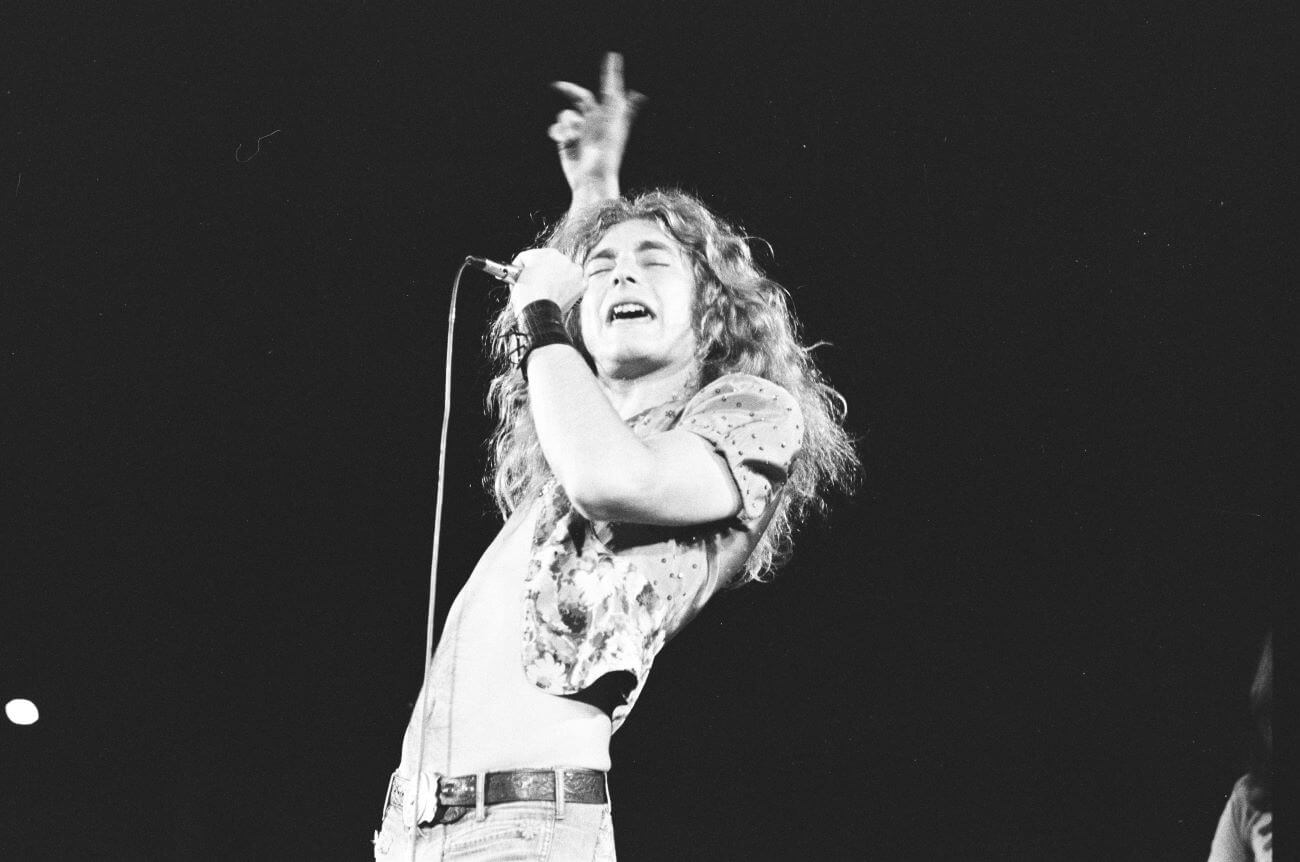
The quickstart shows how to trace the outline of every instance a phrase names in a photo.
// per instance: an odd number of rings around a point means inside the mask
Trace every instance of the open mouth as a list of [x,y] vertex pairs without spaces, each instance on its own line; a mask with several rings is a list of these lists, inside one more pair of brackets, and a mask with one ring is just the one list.
[[607,318],[607,324],[622,321],[649,320],[655,316],[646,306],[636,302],[620,302],[610,308]]

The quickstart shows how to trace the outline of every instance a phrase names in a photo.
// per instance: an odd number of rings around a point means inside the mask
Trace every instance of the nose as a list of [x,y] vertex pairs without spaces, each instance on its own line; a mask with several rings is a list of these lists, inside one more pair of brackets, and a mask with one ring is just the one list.
[[634,262],[628,257],[620,257],[615,261],[615,265],[611,275],[611,282],[613,286],[618,286],[624,283],[630,283],[635,284],[639,281],[639,276]]

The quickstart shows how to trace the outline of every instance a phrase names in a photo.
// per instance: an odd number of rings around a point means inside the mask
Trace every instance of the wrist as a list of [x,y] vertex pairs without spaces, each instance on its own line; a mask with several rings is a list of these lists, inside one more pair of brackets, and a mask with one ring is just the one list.
[[532,337],[542,330],[557,327],[563,328],[563,312],[558,303],[547,297],[534,296],[529,298],[519,297],[514,301],[516,318],[520,330],[526,335]]
[[549,299],[540,299],[527,303],[518,312],[519,327],[527,340],[527,346],[518,364],[526,382],[528,377],[528,362],[533,352],[542,347],[558,344],[573,346],[564,325],[563,314],[558,304]]
[[620,194],[620,188],[617,174],[610,175],[602,172],[578,178],[571,186],[572,198],[572,204],[571,209],[593,205],[604,201],[618,198]]
[[522,289],[516,284],[512,290],[510,301],[517,321],[521,328],[525,325],[525,309],[536,303],[545,302],[555,302],[548,297],[536,291]]

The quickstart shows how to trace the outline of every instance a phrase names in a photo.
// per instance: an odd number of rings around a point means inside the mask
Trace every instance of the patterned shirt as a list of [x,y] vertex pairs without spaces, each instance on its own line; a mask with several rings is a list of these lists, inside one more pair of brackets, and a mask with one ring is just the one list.
[[627,422],[639,439],[679,427],[702,436],[725,460],[740,492],[741,510],[730,519],[685,528],[588,521],[561,498],[559,510],[541,520],[525,580],[522,660],[526,678],[540,689],[556,695],[575,695],[610,673],[630,672],[636,684],[611,716],[616,731],[635,703],[660,648],[700,611],[716,590],[739,574],[770,521],[802,438],[802,415],[792,394],[770,381],[750,375],[732,374],[719,379],[689,398],[670,402],[637,415]]

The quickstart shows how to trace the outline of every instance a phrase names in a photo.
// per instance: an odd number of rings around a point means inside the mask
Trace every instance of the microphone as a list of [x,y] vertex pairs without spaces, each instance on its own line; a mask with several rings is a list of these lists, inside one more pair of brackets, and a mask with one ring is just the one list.
[[466,263],[489,274],[500,281],[510,284],[515,283],[521,272],[521,268],[514,265],[499,263],[486,258],[474,256],[467,256]]

